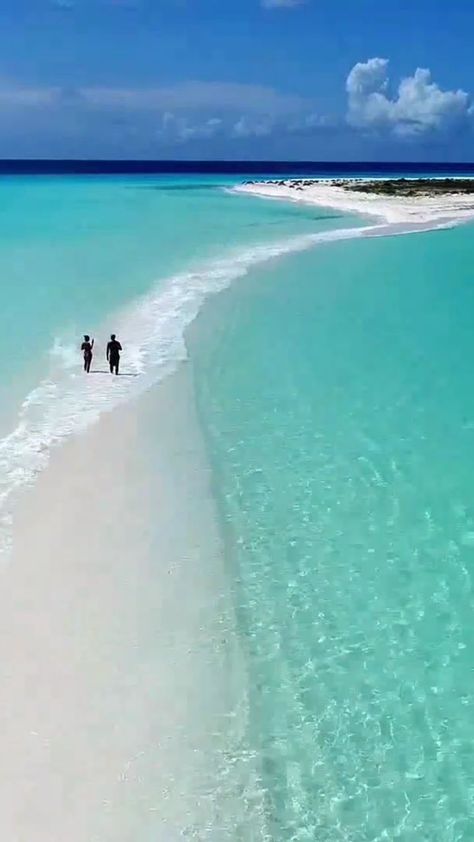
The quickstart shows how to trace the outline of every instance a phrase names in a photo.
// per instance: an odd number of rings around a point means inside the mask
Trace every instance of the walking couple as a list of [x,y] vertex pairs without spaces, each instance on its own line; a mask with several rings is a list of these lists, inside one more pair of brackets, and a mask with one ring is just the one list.
[[[107,345],[106,358],[109,363],[111,373],[119,374],[120,358],[120,352],[122,351],[122,347],[115,334],[112,334]],[[89,374],[93,356],[94,339],[90,339],[89,335],[84,335],[84,341],[81,346],[81,350],[84,356],[84,370]]]

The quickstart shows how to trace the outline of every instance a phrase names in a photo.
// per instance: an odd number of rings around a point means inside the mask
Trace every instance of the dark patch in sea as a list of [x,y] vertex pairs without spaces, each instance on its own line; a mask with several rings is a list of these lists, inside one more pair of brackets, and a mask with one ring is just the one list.
[[190,192],[202,190],[217,189],[215,188],[222,186],[215,184],[200,183],[198,184],[188,184],[182,185],[174,184],[152,185],[127,186],[127,189],[136,190],[147,190],[165,192]]

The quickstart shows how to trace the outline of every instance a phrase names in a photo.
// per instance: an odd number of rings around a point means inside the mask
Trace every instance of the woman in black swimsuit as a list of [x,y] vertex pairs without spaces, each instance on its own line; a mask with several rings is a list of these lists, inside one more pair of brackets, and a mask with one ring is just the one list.
[[81,350],[83,351],[84,359],[84,371],[88,373],[90,372],[90,370],[93,354],[94,340],[93,338],[91,342],[89,335],[84,335],[84,341],[81,346]]

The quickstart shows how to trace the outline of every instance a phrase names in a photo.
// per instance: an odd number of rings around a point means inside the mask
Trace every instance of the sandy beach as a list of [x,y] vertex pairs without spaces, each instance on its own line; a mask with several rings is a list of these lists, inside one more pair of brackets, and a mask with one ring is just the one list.
[[226,752],[242,753],[246,718],[245,675],[234,631],[233,611],[224,574],[216,517],[208,486],[209,475],[196,425],[189,374],[185,368],[136,403],[102,418],[98,424],[54,453],[49,467],[22,500],[14,522],[14,555],[1,572],[0,647],[2,686],[0,709],[4,778],[0,792],[0,836],[10,842],[136,842],[139,838],[172,841],[179,838],[229,840],[243,810],[224,768]]
[[[454,194],[439,196],[395,197],[365,194],[339,186],[343,180],[338,179],[337,184],[331,179],[315,181],[298,179],[289,179],[278,182],[257,182],[247,183],[234,188],[236,191],[273,199],[282,199],[336,209],[343,212],[356,213],[378,221],[392,224],[429,225],[433,227],[474,219],[474,195]],[[349,185],[355,181],[347,178],[344,182]]]

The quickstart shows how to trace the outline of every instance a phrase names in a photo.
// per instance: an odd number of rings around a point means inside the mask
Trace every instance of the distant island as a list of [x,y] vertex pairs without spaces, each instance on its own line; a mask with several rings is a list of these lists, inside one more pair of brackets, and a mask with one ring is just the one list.
[[[319,185],[329,185],[353,192],[404,198],[404,197],[433,196],[453,195],[458,194],[469,195],[474,194],[474,178],[402,178],[378,179],[350,178],[340,179],[306,179],[276,180],[269,181],[265,183],[283,187],[290,187],[296,190],[304,190]],[[249,180],[244,183],[250,185],[255,185],[260,182]]]
[[425,177],[363,178],[359,177],[337,178],[291,178],[261,181],[249,180],[235,190],[263,197],[312,204],[345,212],[354,213],[396,225],[409,225],[411,230],[421,229],[425,230],[431,226],[454,224],[474,220],[474,178],[459,177]]

